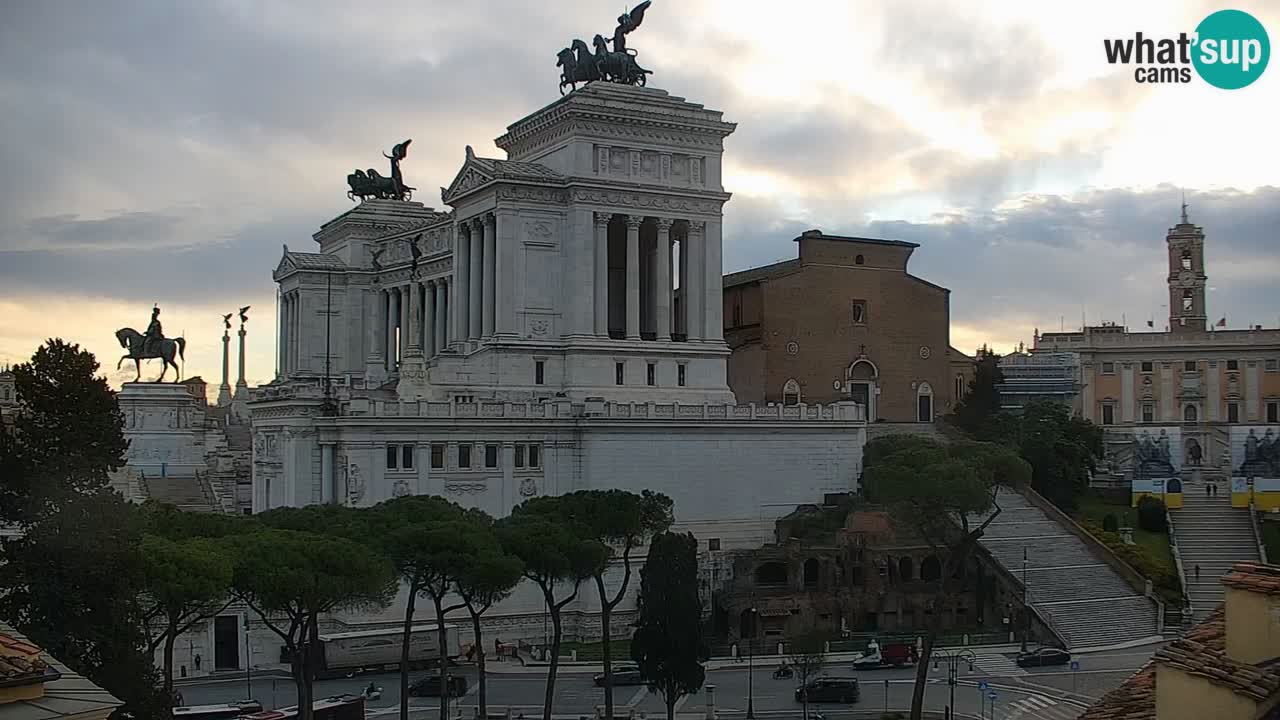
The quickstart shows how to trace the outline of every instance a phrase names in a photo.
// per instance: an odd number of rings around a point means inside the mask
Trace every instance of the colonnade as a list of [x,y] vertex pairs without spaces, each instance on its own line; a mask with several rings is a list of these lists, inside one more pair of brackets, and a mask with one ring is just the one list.
[[452,339],[449,312],[452,277],[445,276],[428,280],[413,280],[374,291],[374,310],[372,327],[374,355],[383,362],[387,372],[393,372],[409,357],[431,358],[445,350]]
[[[705,319],[709,311],[721,313],[719,301],[708,308],[708,265],[705,222],[701,221],[597,212],[594,217],[595,234],[594,333],[601,336],[611,336],[632,340],[650,339],[662,342],[676,340],[701,340],[718,335]],[[614,278],[622,287],[611,287],[610,267],[624,266],[623,276]],[[616,304],[622,305],[621,323],[610,323],[610,307]],[[673,283],[673,267],[680,286],[680,307],[677,313]],[[623,249],[622,264],[610,255],[611,246]],[[614,238],[623,235],[622,242],[610,243],[611,227]],[[716,256],[713,267],[719,278],[719,260]],[[673,253],[679,260],[672,263]],[[619,304],[619,292],[624,299]]]

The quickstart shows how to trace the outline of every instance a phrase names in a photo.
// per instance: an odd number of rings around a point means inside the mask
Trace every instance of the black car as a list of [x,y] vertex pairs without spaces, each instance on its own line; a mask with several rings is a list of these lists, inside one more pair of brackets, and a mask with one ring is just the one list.
[[804,701],[813,702],[856,703],[861,695],[857,679],[840,677],[823,677],[810,680],[805,686],[795,689],[795,700],[799,702]]
[[1041,648],[1036,650],[1020,653],[1015,660],[1019,667],[1036,667],[1068,664],[1071,660],[1071,656],[1068,651],[1056,648]]
[[[636,686],[644,684],[638,667],[634,665],[623,664],[612,667],[612,678],[613,686],[617,687],[626,686]],[[593,680],[596,687],[603,687],[605,683],[605,675],[602,673],[594,675]]]
[[[428,675],[417,680],[410,684],[408,691],[409,696],[437,697],[441,695],[441,684],[439,675]],[[449,697],[460,697],[466,694],[468,687],[467,678],[449,674],[448,679]]]

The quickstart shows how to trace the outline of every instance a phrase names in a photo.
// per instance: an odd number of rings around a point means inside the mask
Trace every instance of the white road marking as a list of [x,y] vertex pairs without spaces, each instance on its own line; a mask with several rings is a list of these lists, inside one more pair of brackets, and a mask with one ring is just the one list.
[[648,694],[648,690],[647,686],[641,686],[633,697],[625,705],[625,707],[632,708],[636,707],[644,698]]

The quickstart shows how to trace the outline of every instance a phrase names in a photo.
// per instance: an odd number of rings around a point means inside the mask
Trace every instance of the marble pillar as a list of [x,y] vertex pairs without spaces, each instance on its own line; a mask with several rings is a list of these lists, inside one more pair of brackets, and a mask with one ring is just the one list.
[[408,320],[401,334],[407,335],[407,346],[405,352],[405,356],[421,356],[423,347],[421,327],[422,321],[421,288],[418,282],[411,280],[405,289],[409,297]]
[[630,340],[640,340],[640,267],[639,232],[643,217],[631,215],[626,217],[626,324],[625,337]]
[[671,340],[671,315],[672,295],[670,230],[672,223],[671,219],[659,218],[657,222],[656,257],[654,280],[654,308],[656,340],[665,342]]
[[484,246],[483,250],[482,305],[482,337],[488,338],[493,336],[495,328],[495,305],[497,297],[495,281],[496,277],[496,253],[495,216],[487,213],[482,219]]
[[436,322],[435,326],[436,338],[436,352],[443,352],[449,339],[453,336],[454,332],[448,321],[449,290],[453,284],[450,278],[440,278],[435,285],[435,294]]
[[455,265],[455,279],[454,288],[456,297],[453,303],[455,314],[454,331],[451,335],[451,340],[466,340],[469,336],[469,322],[468,299],[470,295],[471,228],[469,222],[457,224],[456,234]]
[[609,332],[608,321],[609,275],[608,260],[608,229],[611,215],[607,213],[594,213],[595,240],[594,249],[594,334],[601,337],[607,337]]
[[436,321],[435,286],[440,281],[435,281],[424,284],[423,289],[424,293],[422,311],[422,349],[424,357],[431,358],[436,354],[437,342],[435,329]]
[[483,253],[484,249],[483,236],[483,224],[480,219],[474,219],[471,223],[471,233],[469,275],[469,291],[466,298],[468,322],[467,339],[473,341],[478,341],[482,333],[482,328]]

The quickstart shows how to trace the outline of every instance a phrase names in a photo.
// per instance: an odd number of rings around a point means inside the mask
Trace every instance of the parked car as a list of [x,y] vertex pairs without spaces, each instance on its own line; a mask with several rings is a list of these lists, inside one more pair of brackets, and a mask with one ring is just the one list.
[[850,677],[821,677],[809,681],[806,685],[795,690],[795,701],[800,702],[807,698],[807,702],[817,702],[854,703],[858,701],[860,696],[860,690],[857,679]]
[[1040,648],[1035,650],[1021,653],[1016,658],[1017,665],[1021,667],[1036,667],[1068,664],[1071,660],[1071,656],[1068,651],[1057,648]]
[[[621,664],[613,667],[612,672],[613,684],[615,687],[626,686],[636,686],[644,684],[638,666],[630,664]],[[602,673],[594,675],[593,680],[596,687],[603,687],[605,683],[605,675]]]
[[[441,695],[441,683],[438,673],[422,677],[410,684],[408,693],[410,696],[437,697]],[[467,678],[449,674],[448,679],[449,697],[460,697],[466,694],[468,687]]]

